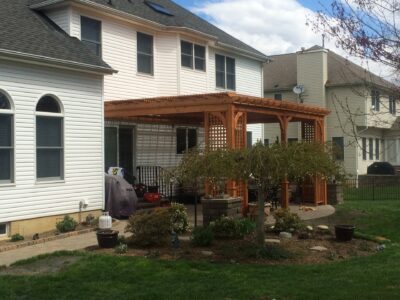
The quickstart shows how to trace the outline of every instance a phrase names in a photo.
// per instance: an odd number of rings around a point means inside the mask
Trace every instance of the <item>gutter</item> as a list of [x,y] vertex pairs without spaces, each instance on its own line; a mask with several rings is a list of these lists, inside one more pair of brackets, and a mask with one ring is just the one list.
[[85,71],[90,73],[105,74],[111,74],[119,72],[111,68],[104,67],[93,65],[75,62],[66,60],[31,54],[15,51],[4,49],[0,49],[0,58],[11,60],[16,61],[14,60],[22,61],[28,63],[42,65],[54,66],[66,69],[74,70],[78,70]]
[[159,28],[160,30],[169,31],[175,31],[194,33],[197,35],[200,35],[208,39],[214,40],[217,44],[222,46],[220,47],[226,48],[242,53],[247,56],[260,60],[264,62],[270,61],[270,58],[264,55],[258,54],[223,43],[219,42],[217,37],[187,27],[171,26],[164,25],[156,22],[133,15],[129,13],[123,12],[105,5],[99,4],[89,0],[48,0],[36,4],[30,5],[30,9],[40,9],[49,6],[58,4],[67,1],[71,3],[81,4],[82,5],[92,7],[96,9],[100,9],[115,15],[117,15],[127,19],[141,23],[141,25],[145,24]]

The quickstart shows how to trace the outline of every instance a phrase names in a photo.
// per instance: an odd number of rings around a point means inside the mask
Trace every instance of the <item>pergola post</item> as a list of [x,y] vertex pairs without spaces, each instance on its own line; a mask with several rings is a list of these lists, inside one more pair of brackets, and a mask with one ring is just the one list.
[[[292,118],[287,116],[280,116],[282,117],[278,117],[280,126],[281,134],[281,143],[286,144],[287,142],[288,136],[287,132],[289,123]],[[286,175],[285,178],[282,183],[281,186],[281,204],[282,208],[286,208],[285,209],[289,207],[289,183]]]
[[[314,187],[314,201],[315,205],[321,204],[326,205],[327,203],[327,184],[326,179],[322,177],[323,176],[317,174],[316,176],[315,174]],[[324,119],[319,119],[315,121],[314,120],[315,134],[315,141],[317,142],[324,143],[325,141],[325,132]]]

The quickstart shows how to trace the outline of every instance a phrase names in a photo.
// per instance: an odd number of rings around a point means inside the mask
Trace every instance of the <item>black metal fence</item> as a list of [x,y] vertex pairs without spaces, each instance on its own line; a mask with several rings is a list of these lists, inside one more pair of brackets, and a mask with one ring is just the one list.
[[343,194],[344,200],[368,200],[376,201],[389,200],[400,200],[400,187],[399,178],[396,176],[373,176],[369,177],[365,176],[357,179],[348,179],[343,186]]

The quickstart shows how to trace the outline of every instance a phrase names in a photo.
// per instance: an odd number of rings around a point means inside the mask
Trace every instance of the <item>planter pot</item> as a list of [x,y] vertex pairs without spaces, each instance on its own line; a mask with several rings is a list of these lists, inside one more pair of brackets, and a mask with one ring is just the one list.
[[339,241],[345,242],[347,241],[351,241],[354,235],[355,226],[351,225],[336,225],[335,227],[335,231],[336,239]]
[[98,244],[100,248],[113,248],[117,246],[118,242],[118,237],[119,231],[109,230],[101,230],[97,232],[97,236]]
[[203,225],[208,226],[210,222],[214,221],[224,216],[234,218],[240,218],[242,215],[242,201],[240,197],[230,197],[232,198],[218,199],[208,199],[202,198],[201,203],[202,203],[203,219]]

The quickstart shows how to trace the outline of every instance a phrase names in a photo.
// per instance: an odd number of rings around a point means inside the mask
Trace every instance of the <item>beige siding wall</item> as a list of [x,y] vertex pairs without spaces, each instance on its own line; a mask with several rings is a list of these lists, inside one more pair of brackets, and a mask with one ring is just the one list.
[[[103,208],[103,188],[104,184],[103,171],[103,115],[102,76],[89,75],[75,72],[4,61],[0,61],[0,89],[6,91],[10,96],[15,107],[15,185],[0,185],[0,223],[17,220],[79,212],[79,201],[87,199],[89,203],[87,210],[97,210]],[[35,128],[36,124],[35,111],[38,100],[45,94],[52,94],[59,98],[64,108],[64,180],[51,182],[36,182],[36,155]]]

